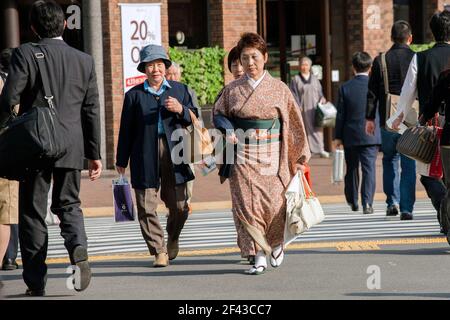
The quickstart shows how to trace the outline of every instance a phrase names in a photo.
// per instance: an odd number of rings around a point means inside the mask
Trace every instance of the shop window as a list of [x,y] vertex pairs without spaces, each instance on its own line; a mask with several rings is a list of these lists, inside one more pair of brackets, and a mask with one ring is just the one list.
[[[18,3],[19,9],[20,31],[20,39],[21,43],[32,42],[37,42],[38,40],[35,34],[31,31],[29,19],[29,15],[32,4],[35,0],[19,0]],[[82,29],[77,27],[71,25],[70,27],[66,29],[63,35],[63,39],[71,46],[80,50],[83,50],[83,36]],[[60,4],[66,15],[66,19],[70,19],[72,17],[71,21],[74,22],[75,17],[82,24],[81,17],[82,16],[78,17],[78,11],[68,10],[69,6],[77,6],[80,10],[79,12],[81,16],[82,8],[81,0],[57,0],[56,2]],[[75,13],[76,17],[73,16]]]
[[179,46],[194,49],[200,48],[208,46],[208,17],[207,13],[208,5],[207,0],[168,0],[169,24],[169,46]]
[[414,43],[423,43],[425,38],[425,31],[424,26],[427,24],[426,21],[429,18],[425,16],[426,13],[424,0],[394,0],[394,21],[401,20],[408,21],[411,25],[414,39]]

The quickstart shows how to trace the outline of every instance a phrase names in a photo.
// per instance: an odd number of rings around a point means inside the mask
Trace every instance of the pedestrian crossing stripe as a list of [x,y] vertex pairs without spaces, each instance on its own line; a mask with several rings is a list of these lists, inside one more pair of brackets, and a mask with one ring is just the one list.
[[[413,239],[419,239],[417,244],[424,244],[426,239],[432,243],[445,243],[446,239],[441,237],[435,211],[428,200],[415,203],[415,220],[409,221],[400,221],[399,217],[391,218],[385,217],[385,204],[379,202],[374,204],[375,214],[367,216],[351,213],[347,205],[323,205],[326,216],[324,221],[299,237],[289,248],[307,249],[313,248],[316,243],[321,247],[335,248],[340,251],[371,250],[377,250],[380,245],[388,244],[373,241],[397,241],[405,238],[401,244],[414,244]],[[214,252],[239,253],[236,242],[236,232],[231,212],[222,211],[190,215],[180,238],[181,255],[185,252],[190,254],[202,252]],[[148,251],[137,222],[117,224],[110,218],[86,218],[85,223],[89,246],[88,248],[91,258],[98,256],[120,256],[124,254],[148,256]],[[67,252],[64,246],[64,241],[60,235],[59,226],[49,226],[49,242],[48,259],[67,258]],[[161,215],[160,220],[164,228],[166,224],[166,218]]]

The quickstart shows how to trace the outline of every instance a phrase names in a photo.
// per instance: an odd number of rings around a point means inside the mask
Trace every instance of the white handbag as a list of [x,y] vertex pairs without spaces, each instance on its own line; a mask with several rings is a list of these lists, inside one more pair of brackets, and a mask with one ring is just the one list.
[[323,221],[325,217],[322,207],[318,199],[312,191],[302,171],[299,171],[291,181],[286,192],[287,206],[285,232],[285,245],[287,245],[296,239],[301,234]]

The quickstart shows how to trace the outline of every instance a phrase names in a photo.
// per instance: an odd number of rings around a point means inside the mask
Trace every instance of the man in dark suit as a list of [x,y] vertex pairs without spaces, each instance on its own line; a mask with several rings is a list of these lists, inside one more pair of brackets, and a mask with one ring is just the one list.
[[[148,45],[141,50],[140,57],[139,71],[146,74],[148,79],[142,84],[136,86],[126,93],[122,111],[116,158],[116,167],[119,174],[124,175],[126,168],[130,162],[131,180],[132,185],[135,190],[139,221],[142,233],[151,255],[155,256],[154,267],[168,267],[169,261],[177,257],[179,250],[179,237],[189,214],[187,182],[194,180],[194,175],[188,163],[182,159],[181,145],[184,133],[184,129],[192,124],[190,110],[198,117],[198,110],[192,105],[192,99],[187,86],[175,81],[168,81],[165,77],[166,71],[172,64],[162,46],[154,45]],[[158,203],[157,195],[159,190],[162,199],[169,211],[167,226],[168,240],[166,245],[162,228],[156,211]]]
[[[402,217],[406,217],[413,212],[415,200],[416,186],[416,170],[415,161],[397,152],[396,146],[401,134],[385,130],[386,120],[391,116],[387,114],[386,97],[386,90],[385,86],[381,55],[374,60],[369,82],[369,89],[367,99],[366,122],[366,130],[367,134],[374,134],[375,126],[375,118],[378,113],[382,141],[381,150],[383,153],[383,189],[386,196],[387,209],[386,216],[397,216],[401,211]],[[394,44],[385,54],[389,93],[399,96],[406,77],[407,72],[414,53],[409,46],[412,42],[412,33],[411,28],[408,22],[402,20],[395,22],[391,30],[391,38]]]
[[[404,83],[398,105],[397,116],[399,117],[393,123],[392,127],[397,130],[404,117],[411,109],[412,104],[418,97],[419,103],[419,117],[425,112],[425,108],[430,105],[433,88],[437,84],[440,74],[448,67],[450,60],[450,12],[446,10],[433,14],[430,25],[436,44],[430,49],[419,53],[414,56],[410,64],[407,76]],[[446,188],[441,179],[425,176],[421,176],[421,182],[425,188],[429,197],[439,216],[441,203],[446,194]],[[404,220],[413,220],[413,215],[411,214],[404,217]]]
[[369,77],[369,73],[372,63],[370,55],[365,52],[358,52],[354,54],[352,61],[355,77],[351,80],[342,85],[340,89],[335,132],[336,147],[344,146],[346,165],[347,170],[345,180],[345,194],[347,202],[351,207],[353,211],[358,211],[358,194],[360,181],[359,174],[359,168],[361,163],[362,173],[362,178],[361,197],[364,214],[371,214],[374,212],[372,207],[374,198],[376,183],[376,171],[375,173],[376,160],[381,140],[379,128],[376,122],[375,135],[366,135],[365,128],[366,105]]
[[87,242],[79,196],[81,171],[83,167],[84,158],[88,159],[90,179],[94,180],[100,177],[102,166],[100,159],[100,128],[99,101],[94,62],[92,57],[69,46],[61,39],[66,25],[64,13],[60,6],[52,1],[37,1],[32,6],[30,16],[32,29],[40,39],[38,45],[25,44],[15,49],[11,63],[9,76],[2,94],[1,107],[3,111],[9,112],[10,108],[20,103],[20,115],[35,105],[46,105],[44,95],[35,55],[37,50],[43,53],[48,71],[51,90],[55,107],[62,126],[62,134],[67,138],[68,152],[50,168],[29,175],[24,182],[20,182],[19,199],[19,213],[20,217],[19,234],[23,268],[23,278],[28,287],[27,294],[33,296],[45,295],[47,272],[46,260],[48,240],[48,233],[45,221],[47,210],[47,195],[53,178],[53,189],[51,211],[60,218],[61,234],[65,240],[65,246],[68,251],[72,265],[74,264],[75,290],[82,291],[89,285],[91,273],[88,261]]

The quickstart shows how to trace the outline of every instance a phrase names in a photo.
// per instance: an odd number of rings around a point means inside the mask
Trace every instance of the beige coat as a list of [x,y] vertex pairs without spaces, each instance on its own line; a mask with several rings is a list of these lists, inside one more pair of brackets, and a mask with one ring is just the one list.
[[[0,179],[0,224],[6,225],[13,224],[18,224],[18,182],[14,181],[10,181],[5,179]],[[0,92],[2,91],[4,84],[0,78]]]

